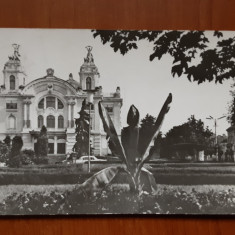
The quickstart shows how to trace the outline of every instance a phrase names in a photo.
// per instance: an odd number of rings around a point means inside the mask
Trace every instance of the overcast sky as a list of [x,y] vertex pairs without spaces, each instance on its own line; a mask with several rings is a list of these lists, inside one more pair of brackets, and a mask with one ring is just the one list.
[[[11,29],[0,29],[0,65],[2,69],[9,56],[13,54],[12,44],[16,43],[21,45],[20,50],[22,64],[27,75],[27,82],[46,75],[46,68],[53,68],[55,71],[55,76],[67,80],[69,73],[73,73],[73,78],[79,81],[78,72],[87,53],[86,46],[90,44],[93,48],[93,56],[100,73],[100,84],[105,92],[114,92],[119,85],[121,89],[121,94],[124,100],[122,110],[122,125],[126,126],[126,115],[131,104],[134,104],[139,110],[142,118],[148,113],[154,116],[157,116],[169,92],[173,93],[173,100],[170,111],[167,115],[162,127],[163,134],[174,126],[182,124],[192,115],[203,120],[210,128],[214,130],[212,121],[206,120],[207,116],[220,117],[227,114],[228,102],[232,99],[229,93],[232,80],[226,81],[221,85],[207,82],[199,85],[188,81],[186,77],[173,78],[171,74],[172,59],[168,56],[165,56],[160,60],[149,61],[149,56],[152,51],[152,45],[147,42],[141,42],[138,50],[132,51],[123,57],[120,53],[114,53],[113,49],[108,45],[102,45],[99,38],[94,39],[90,30],[73,30]],[[218,134],[226,134],[226,129],[230,126],[225,119],[221,119],[218,123]],[[234,35],[235,33],[231,32],[223,32],[227,36]],[[3,75],[1,75],[0,83],[3,84]]]

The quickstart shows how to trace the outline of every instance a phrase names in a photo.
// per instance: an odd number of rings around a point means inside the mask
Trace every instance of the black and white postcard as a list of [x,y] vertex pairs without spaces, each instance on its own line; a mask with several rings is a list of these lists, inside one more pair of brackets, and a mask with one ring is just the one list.
[[104,214],[197,214],[230,215],[235,214],[235,31],[171,31],[123,30],[15,29],[0,29],[0,66],[2,72],[0,76],[0,215],[59,215]]

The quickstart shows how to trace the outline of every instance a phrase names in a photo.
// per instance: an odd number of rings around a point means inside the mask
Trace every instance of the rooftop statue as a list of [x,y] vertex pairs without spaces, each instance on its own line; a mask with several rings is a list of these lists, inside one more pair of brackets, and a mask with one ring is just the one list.
[[92,48],[92,46],[87,46],[86,48],[88,52],[87,55],[87,56],[88,57],[84,58],[84,62],[87,63],[94,63],[94,59],[92,53],[91,54]]
[[14,54],[11,56],[9,56],[9,60],[20,61],[19,56],[20,58],[19,49],[20,45],[18,44],[12,44],[12,45],[14,49]]

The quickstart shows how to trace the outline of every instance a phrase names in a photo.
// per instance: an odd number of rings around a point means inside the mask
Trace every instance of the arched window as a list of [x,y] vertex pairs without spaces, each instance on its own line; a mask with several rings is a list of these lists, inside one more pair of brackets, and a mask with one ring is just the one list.
[[58,128],[64,128],[64,120],[63,116],[60,115],[58,118]]
[[47,127],[50,128],[55,128],[55,117],[51,115],[50,115],[48,116],[47,117]]
[[61,100],[58,99],[58,109],[63,109],[64,107],[64,106]]
[[38,128],[42,128],[43,124],[43,117],[44,116],[40,115],[38,117]]
[[15,116],[11,114],[8,119],[9,127],[9,129],[16,129],[16,120]]
[[89,77],[87,77],[86,82],[86,88],[87,90],[91,90],[91,78]]
[[15,76],[11,75],[10,78],[10,90],[15,90]]
[[46,98],[46,105],[47,109],[49,107],[55,108],[55,99],[56,101],[55,97],[49,97],[51,96],[47,97]]
[[40,109],[44,109],[44,97],[43,100],[42,98],[38,104],[38,108]]

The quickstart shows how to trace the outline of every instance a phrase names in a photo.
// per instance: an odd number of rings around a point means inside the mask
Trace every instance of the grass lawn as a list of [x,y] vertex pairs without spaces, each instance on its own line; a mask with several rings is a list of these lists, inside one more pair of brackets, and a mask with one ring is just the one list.
[[[206,185],[204,184],[213,185],[211,184],[220,185],[235,185],[235,163],[169,163],[164,164],[146,164],[146,168],[152,172],[155,178],[157,184],[186,185]],[[0,185],[50,185],[71,184],[82,183],[94,173],[106,167],[121,165],[121,164],[110,163],[106,164],[92,164],[91,168],[92,172],[88,175],[87,170],[87,164],[73,165],[56,165],[34,166],[18,168],[0,168]]]

